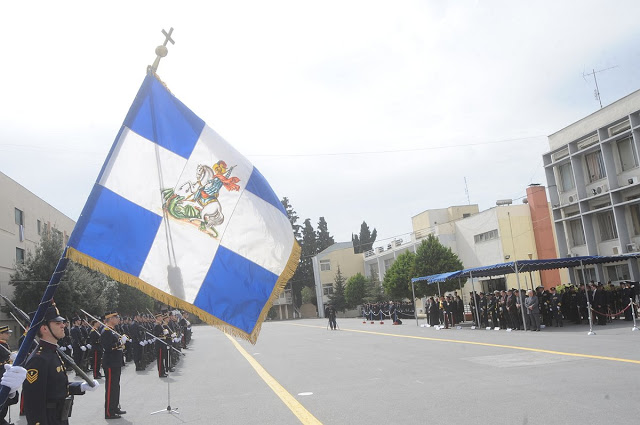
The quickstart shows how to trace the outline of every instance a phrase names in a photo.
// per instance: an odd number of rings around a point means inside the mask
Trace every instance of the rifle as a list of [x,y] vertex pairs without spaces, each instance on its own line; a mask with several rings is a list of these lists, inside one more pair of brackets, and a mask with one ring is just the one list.
[[[77,375],[79,375],[90,387],[95,387],[94,380],[89,377],[74,361],[73,359],[61,350],[59,346],[56,349],[57,353],[73,368]],[[5,301],[8,307],[9,307],[21,317],[26,323],[30,324],[31,320],[28,315],[24,311],[19,308],[4,295],[0,294],[0,298],[1,296]],[[11,316],[15,319],[24,330],[26,330],[26,326],[11,312]]]

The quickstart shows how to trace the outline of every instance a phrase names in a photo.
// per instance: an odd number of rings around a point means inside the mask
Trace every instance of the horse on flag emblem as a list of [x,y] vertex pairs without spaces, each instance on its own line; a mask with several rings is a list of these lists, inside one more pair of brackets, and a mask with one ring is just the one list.
[[197,167],[195,181],[187,181],[179,185],[177,191],[172,188],[163,189],[163,210],[173,219],[196,225],[202,231],[214,238],[218,238],[219,234],[215,227],[221,225],[224,221],[224,215],[222,211],[222,206],[219,200],[220,191],[223,187],[228,191],[240,191],[239,178],[230,176],[235,166],[228,168],[225,161],[220,160],[211,167],[201,163]]

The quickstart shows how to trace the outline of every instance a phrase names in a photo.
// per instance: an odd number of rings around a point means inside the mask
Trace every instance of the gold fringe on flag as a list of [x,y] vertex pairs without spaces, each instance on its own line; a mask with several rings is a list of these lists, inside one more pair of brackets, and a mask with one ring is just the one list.
[[166,293],[134,276],[106,264],[78,251],[71,247],[67,247],[67,258],[77,263],[99,272],[119,282],[136,288],[155,299],[168,305],[194,314],[206,323],[212,325],[233,336],[242,338],[254,344],[256,343],[262,324],[274,302],[280,295],[289,279],[293,276],[298,265],[301,249],[298,243],[294,239],[294,244],[288,261],[277,281],[267,302],[262,310],[254,327],[250,334],[218,318],[188,302]]

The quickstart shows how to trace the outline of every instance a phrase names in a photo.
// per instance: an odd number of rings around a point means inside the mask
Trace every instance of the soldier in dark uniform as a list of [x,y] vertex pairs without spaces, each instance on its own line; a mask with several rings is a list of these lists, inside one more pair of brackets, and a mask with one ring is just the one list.
[[491,319],[492,327],[498,327],[497,312],[497,301],[496,297],[493,293],[489,292],[488,295],[487,305],[488,315]]
[[[4,366],[11,363],[11,350],[8,341],[12,332],[9,326],[1,326],[0,329],[0,350],[0,378],[2,377],[5,371]],[[5,418],[8,412],[9,406],[18,403],[18,394],[16,393],[12,398],[7,400],[0,410],[0,425],[5,425],[10,424]]]
[[480,326],[483,327],[487,327],[488,325],[488,321],[487,300],[484,293],[485,292],[480,292],[480,296],[478,300],[478,305],[480,316]]
[[103,350],[103,356],[102,361],[106,379],[105,386],[105,419],[117,419],[127,412],[120,409],[120,379],[123,360],[123,351],[126,340],[126,336],[118,337],[113,331],[120,322],[120,317],[117,312],[110,312],[105,315],[105,326],[101,334],[100,340],[100,344]]
[[136,366],[136,371],[141,371],[145,370],[142,359],[142,355],[144,344],[144,340],[147,338],[142,327],[139,322],[140,322],[140,315],[136,314],[133,321],[129,324],[129,335],[132,339],[132,343],[133,359]]
[[72,318],[72,326],[70,330],[70,336],[72,344],[72,356],[74,361],[76,365],[81,366],[87,350],[86,343],[83,337],[81,329],[81,319],[77,316]]
[[91,320],[91,329],[89,333],[87,346],[89,349],[89,359],[93,373],[94,379],[99,379],[104,376],[100,373],[100,369],[102,364],[102,348],[100,345],[100,333],[98,329],[100,325],[96,320]]
[[93,387],[84,382],[75,382],[69,383],[65,366],[57,352],[57,341],[64,337],[65,319],[61,317],[55,306],[50,306],[45,313],[43,320],[38,330],[39,343],[37,349],[30,355],[25,364],[25,369],[27,370],[26,379],[23,384],[24,409],[28,425],[39,424],[56,425],[68,423],[68,418],[71,414],[71,410],[74,395],[82,395],[86,391],[93,391],[100,385],[95,379]]
[[156,314],[156,323],[153,330],[153,334],[157,339],[155,342],[155,347],[157,355],[156,359],[157,361],[157,367],[160,378],[167,377],[167,373],[169,369],[168,358],[168,347],[166,343],[163,343],[169,334],[169,331],[162,322],[164,318],[162,314]]
[[562,297],[556,291],[556,287],[551,287],[550,290],[549,302],[550,306],[550,311],[551,315],[555,321],[555,326],[563,327],[561,307],[562,307]]

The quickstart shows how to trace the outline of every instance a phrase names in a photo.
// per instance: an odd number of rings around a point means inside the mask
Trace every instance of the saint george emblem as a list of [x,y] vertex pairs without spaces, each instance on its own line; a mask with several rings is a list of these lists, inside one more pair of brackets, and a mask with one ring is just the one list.
[[221,225],[224,221],[224,217],[219,199],[220,191],[223,187],[228,191],[237,191],[241,188],[237,183],[241,180],[237,177],[230,176],[235,166],[228,168],[224,160],[220,160],[211,167],[203,164],[199,164],[196,171],[195,181],[187,181],[174,188],[163,189],[162,193],[164,202],[163,209],[170,218],[195,225],[200,230],[214,238],[220,236],[215,227]]

